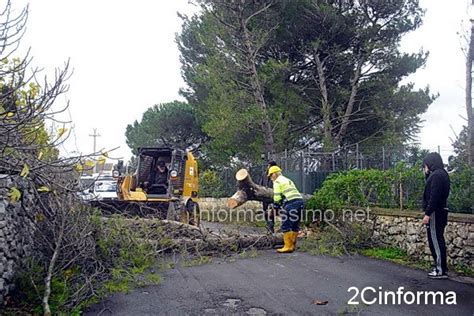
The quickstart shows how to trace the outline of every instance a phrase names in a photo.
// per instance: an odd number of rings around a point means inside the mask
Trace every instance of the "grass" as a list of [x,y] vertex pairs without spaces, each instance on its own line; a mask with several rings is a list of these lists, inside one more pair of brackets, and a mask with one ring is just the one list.
[[[313,255],[343,256],[345,252],[343,247],[344,243],[349,252],[358,254],[378,259],[385,260],[416,269],[427,270],[431,269],[431,263],[427,261],[415,259],[407,254],[405,250],[395,247],[383,247],[361,248],[360,245],[365,239],[364,231],[356,232],[353,228],[354,235],[348,241],[344,241],[341,235],[333,230],[326,227],[318,230],[316,234],[303,240],[299,244],[300,251],[308,252]],[[450,271],[453,271],[463,276],[474,277],[474,271],[470,266],[460,264],[449,267]]]
[[[429,270],[431,266],[430,262],[424,261],[416,261],[411,257],[403,250],[399,248],[393,247],[374,247],[376,248],[363,249],[359,251],[359,254],[370,257],[390,261],[399,264],[414,268],[425,270]],[[469,267],[463,264],[459,264],[450,267],[450,270],[455,272],[461,275],[470,277],[474,277],[474,271]]]
[[406,253],[406,251],[396,247],[373,247],[375,248],[362,249],[358,251],[358,253],[365,256],[374,258],[384,260],[390,261],[395,263],[417,269],[428,270],[430,267],[430,263],[426,261],[415,260]]
[[408,260],[408,256],[407,256],[406,252],[401,249],[393,247],[376,247],[378,248],[373,248],[365,249],[361,250],[360,253],[366,256],[375,258],[380,259],[382,259],[398,263],[402,263]]
[[453,267],[453,269],[454,271],[464,276],[473,277],[474,277],[474,270],[468,266],[463,264],[458,264]]
[[359,250],[358,253],[367,257],[390,261],[398,264],[417,269],[426,270],[430,270],[430,263],[425,261],[414,260],[403,250],[399,248],[393,247],[374,247],[376,248],[363,249]]
[[212,257],[210,256],[199,256],[197,257],[183,261],[182,266],[185,267],[190,267],[202,265],[206,264],[212,261]]
[[254,258],[258,256],[258,250],[252,247],[253,248],[243,250],[239,255],[240,258]]

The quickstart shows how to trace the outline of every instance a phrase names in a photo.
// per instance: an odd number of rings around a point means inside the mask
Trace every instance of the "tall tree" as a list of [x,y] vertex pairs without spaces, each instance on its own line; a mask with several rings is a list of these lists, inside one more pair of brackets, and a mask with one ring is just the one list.
[[425,111],[434,98],[427,88],[415,92],[411,84],[399,86],[402,79],[415,71],[425,63],[427,55],[422,52],[415,54],[404,54],[399,51],[399,43],[402,36],[420,26],[423,13],[416,0],[376,1],[343,1],[326,0],[322,1],[302,1],[294,4],[300,14],[289,17],[286,21],[287,32],[277,44],[287,53],[295,67],[295,72],[292,78],[296,84],[300,86],[301,93],[311,102],[313,110],[308,125],[313,127],[313,141],[326,151],[331,151],[341,146],[373,136],[382,136],[403,141],[412,136],[419,127],[419,115]]
[[183,102],[175,101],[174,102],[159,104],[150,108],[144,113],[140,122],[136,121],[132,124],[128,125],[125,133],[127,145],[131,148],[135,155],[137,148],[147,146],[170,146],[184,149],[189,148],[197,149],[205,141],[205,137],[197,121],[194,109],[188,104]]
[[468,43],[468,47],[466,57],[466,102],[467,124],[467,160],[469,165],[474,166],[474,116],[472,104],[472,68],[474,57],[474,21],[471,20],[471,31],[470,37]]
[[288,136],[288,130],[307,114],[296,106],[301,103],[299,95],[287,83],[286,79],[289,75],[289,64],[284,60],[268,59],[264,50],[272,40],[275,29],[278,25],[278,15],[282,10],[278,8],[284,1],[237,1],[200,1],[204,8],[201,14],[190,17],[183,17],[183,29],[177,39],[181,54],[183,77],[189,87],[180,92],[196,107],[204,131],[212,138],[207,151],[224,162],[231,157],[237,157],[242,160],[253,159],[264,153],[271,153],[291,146],[292,139]]
[[[183,30],[178,39],[181,55],[183,75],[189,89],[181,91],[191,104],[195,105],[204,130],[211,138],[216,151],[225,152],[225,156],[239,156],[271,151],[269,144],[273,138],[273,151],[302,146],[312,146],[321,150],[330,151],[368,139],[378,143],[387,142],[399,144],[413,137],[419,128],[420,116],[434,99],[428,88],[415,91],[412,84],[400,84],[403,79],[424,65],[427,57],[426,53],[407,54],[399,52],[399,43],[402,36],[420,26],[423,13],[416,0],[372,1],[301,0],[287,1],[210,1],[199,1],[205,6],[202,14],[184,19]],[[272,138],[267,137],[267,126],[271,126]]]
[[203,0],[202,5],[203,9],[209,11],[220,25],[225,34],[221,34],[220,38],[225,46],[227,52],[234,61],[232,71],[238,72],[241,76],[241,87],[246,87],[254,102],[258,107],[260,111],[259,125],[264,139],[264,147],[266,152],[271,154],[275,153],[274,139],[269,115],[268,105],[264,95],[264,88],[259,74],[257,69],[258,57],[260,50],[272,34],[273,30],[279,25],[271,8],[275,1],[236,0],[236,1],[217,0]]
[[469,150],[468,143],[469,135],[467,126],[464,126],[460,133],[456,137],[453,141],[452,145],[454,150],[454,155],[449,157],[449,164],[451,169],[460,169],[464,168],[469,165]]

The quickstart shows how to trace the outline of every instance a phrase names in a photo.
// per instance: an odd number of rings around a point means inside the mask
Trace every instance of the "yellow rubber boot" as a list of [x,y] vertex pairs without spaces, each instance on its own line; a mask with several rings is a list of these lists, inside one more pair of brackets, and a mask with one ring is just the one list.
[[297,240],[299,232],[292,232],[293,242],[293,247],[294,249],[292,250],[296,250],[296,248]]
[[284,246],[283,248],[277,249],[277,252],[282,253],[290,253],[294,251],[293,240],[293,232],[289,231],[291,232],[286,232],[283,234]]

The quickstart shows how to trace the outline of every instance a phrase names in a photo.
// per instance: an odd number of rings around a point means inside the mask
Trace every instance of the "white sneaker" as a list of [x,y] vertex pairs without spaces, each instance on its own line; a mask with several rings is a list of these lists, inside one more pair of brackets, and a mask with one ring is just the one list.
[[434,270],[428,273],[428,277],[434,279],[447,279],[448,277],[446,273],[441,273],[436,270],[436,269],[432,269]]

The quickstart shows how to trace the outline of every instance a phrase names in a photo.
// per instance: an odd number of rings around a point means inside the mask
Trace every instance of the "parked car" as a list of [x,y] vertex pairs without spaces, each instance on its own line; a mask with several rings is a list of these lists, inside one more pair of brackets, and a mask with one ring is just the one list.
[[82,176],[80,179],[80,189],[79,194],[82,199],[87,202],[97,201],[112,200],[117,200],[117,181],[110,176],[101,176],[97,177],[91,176]]
[[78,193],[81,199],[87,202],[93,200],[94,198],[94,192],[93,194],[96,177],[90,176],[81,176],[79,182],[80,191]]
[[101,180],[100,178],[95,182],[93,190],[94,199],[99,201],[108,200],[115,200],[118,198],[117,193],[117,181],[115,180]]

